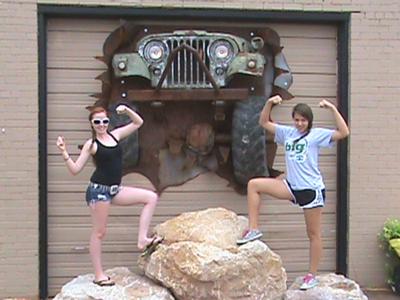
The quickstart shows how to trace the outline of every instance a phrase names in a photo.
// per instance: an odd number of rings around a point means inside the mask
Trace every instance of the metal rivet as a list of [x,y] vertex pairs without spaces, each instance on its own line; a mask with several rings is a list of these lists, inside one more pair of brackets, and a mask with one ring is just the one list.
[[250,60],[248,63],[248,68],[252,69],[256,67],[256,62],[254,60]]
[[124,71],[126,67],[126,63],[124,61],[120,61],[118,64],[118,68],[122,71],[123,69]]
[[126,98],[127,94],[126,93],[122,93],[122,97],[125,98]]
[[125,81],[123,80],[121,80],[121,84],[125,84]]
[[153,74],[157,76],[159,76],[161,74],[161,70],[159,68],[155,68],[153,71]]
[[152,101],[151,104],[152,108],[153,107],[159,108],[164,106],[164,103],[160,101]]

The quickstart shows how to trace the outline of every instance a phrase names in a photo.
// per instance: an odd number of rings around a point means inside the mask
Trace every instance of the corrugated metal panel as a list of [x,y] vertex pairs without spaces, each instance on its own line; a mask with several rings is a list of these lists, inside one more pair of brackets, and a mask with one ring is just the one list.
[[[48,153],[49,271],[49,295],[55,295],[62,285],[76,275],[93,271],[87,249],[91,223],[88,210],[84,201],[84,191],[93,168],[90,164],[76,177],[69,175],[55,145],[57,135],[64,135],[68,144],[68,150],[74,158],[79,152],[77,146],[90,137],[86,106],[94,102],[88,95],[100,91],[100,82],[93,80],[104,69],[104,65],[92,57],[101,54],[102,44],[110,32],[120,24],[117,20],[79,20],[55,19],[49,21],[48,44]],[[316,126],[333,127],[334,121],[331,114],[325,110],[319,110],[317,106],[321,96],[336,101],[336,28],[331,26],[289,24],[268,24],[280,34],[286,57],[294,74],[294,84],[290,91],[298,98],[273,111],[273,119],[290,124],[291,107],[297,102],[308,102],[314,109]],[[308,244],[302,211],[285,201],[274,200],[264,197],[260,215],[261,228],[265,233],[265,240],[282,258],[290,280],[306,272],[308,264]],[[157,224],[188,210],[196,210],[221,206],[232,210],[239,214],[247,214],[246,198],[237,194],[228,187],[226,181],[213,174],[205,174],[182,186],[170,188],[162,195],[151,225]],[[113,208],[109,220],[108,235],[104,243],[104,264],[105,268],[123,265],[134,269],[138,253],[136,247],[138,217],[141,207]],[[324,211],[323,222],[324,254],[320,268],[321,272],[335,270],[336,223],[336,148],[323,150],[320,160],[328,191],[327,195],[328,201]],[[124,177],[124,184],[151,188],[147,179],[138,174],[130,174]],[[284,170],[283,153],[280,147],[276,159],[276,168]]]

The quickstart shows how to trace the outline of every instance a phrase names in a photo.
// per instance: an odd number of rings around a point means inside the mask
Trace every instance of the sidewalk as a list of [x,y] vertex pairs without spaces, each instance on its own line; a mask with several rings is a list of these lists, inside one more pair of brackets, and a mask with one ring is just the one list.
[[367,296],[369,300],[400,300],[400,296],[396,295],[390,291],[367,291],[369,290],[363,292],[367,295]]

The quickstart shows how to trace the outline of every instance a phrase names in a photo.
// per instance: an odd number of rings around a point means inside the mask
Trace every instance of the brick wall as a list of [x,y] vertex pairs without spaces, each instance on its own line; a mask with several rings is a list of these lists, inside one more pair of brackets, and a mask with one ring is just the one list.
[[[349,274],[362,285],[369,287],[384,287],[384,272],[382,255],[377,243],[377,234],[387,217],[400,217],[399,157],[397,147],[400,141],[399,122],[400,102],[397,98],[400,91],[398,79],[400,75],[400,2],[396,0],[308,0],[260,1],[163,0],[99,1],[48,0],[39,2],[45,4],[102,5],[130,6],[199,7],[251,9],[321,11],[352,11],[350,51],[350,120],[351,124],[349,194],[350,207],[349,254]],[[0,178],[0,271],[0,296],[33,296],[38,294],[38,203],[38,121],[37,36],[36,1],[8,0],[0,2],[0,60],[1,64],[0,97],[1,104],[0,117],[0,167],[2,171]]]
[[351,101],[350,105],[351,127],[350,150],[350,215],[350,236],[349,267],[350,275],[357,279],[364,285],[372,287],[379,286],[384,286],[384,266],[382,252],[377,245],[377,234],[388,217],[400,217],[399,184],[400,177],[399,173],[400,157],[397,150],[400,139],[399,120],[400,104],[397,98],[400,88],[398,79],[400,74],[400,36],[399,32],[400,24],[400,1],[357,1],[357,3],[365,3],[369,5],[353,5],[352,9],[361,12],[352,14],[351,29]]
[[0,62],[1,67],[0,80],[0,184],[0,297],[7,296],[22,295],[31,297],[38,294],[38,166],[38,105],[37,30],[36,1],[0,1]]

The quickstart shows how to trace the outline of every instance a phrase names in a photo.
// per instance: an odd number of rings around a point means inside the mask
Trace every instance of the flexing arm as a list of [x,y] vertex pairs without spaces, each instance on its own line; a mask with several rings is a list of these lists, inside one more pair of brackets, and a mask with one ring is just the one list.
[[119,140],[120,140],[126,137],[131,134],[140,127],[141,127],[143,123],[143,119],[135,112],[131,109],[125,105],[119,105],[116,109],[117,113],[120,114],[127,114],[132,121],[132,122],[122,127],[117,128],[112,131],[112,134]]
[[92,140],[88,140],[84,145],[77,160],[74,162],[68,153],[65,142],[64,137],[60,136],[59,136],[57,140],[57,146],[60,150],[64,159],[66,165],[68,169],[72,175],[76,175],[83,169],[87,162],[91,154],[90,151],[91,144]]
[[259,122],[259,124],[263,127],[269,132],[273,134],[275,133],[276,124],[271,121],[270,118],[270,114],[273,106],[282,103],[282,98],[278,95],[272,97],[268,99],[260,115]]
[[349,135],[349,130],[347,125],[341,114],[340,114],[335,105],[334,105],[330,102],[324,99],[319,103],[319,107],[330,109],[332,110],[335,120],[337,128],[333,134],[331,139],[333,140],[331,141],[337,141],[346,137]]

